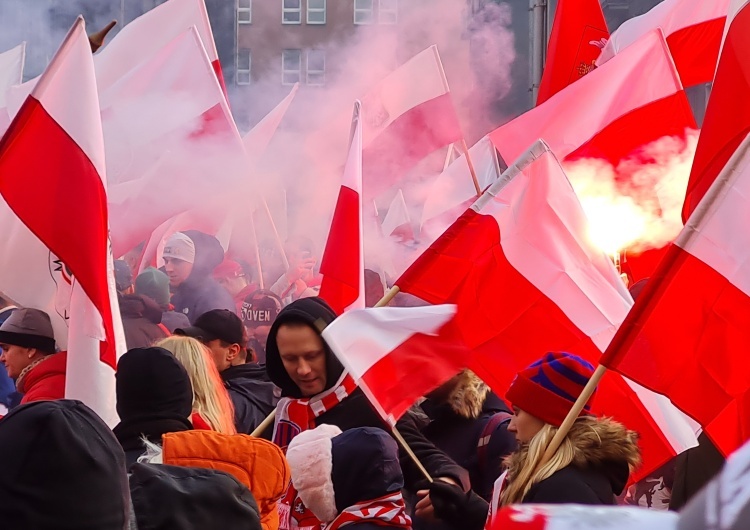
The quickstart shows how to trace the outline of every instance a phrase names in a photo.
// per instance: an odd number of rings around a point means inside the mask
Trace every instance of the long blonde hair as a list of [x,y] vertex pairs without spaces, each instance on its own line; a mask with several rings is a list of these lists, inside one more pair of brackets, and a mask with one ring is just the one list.
[[155,345],[170,351],[185,368],[191,380],[193,389],[193,411],[198,413],[209,425],[214,431],[226,434],[237,434],[234,419],[234,407],[213,360],[207,347],[197,340],[193,338],[181,336],[173,336],[162,340]]
[[579,466],[595,464],[613,456],[626,462],[631,470],[640,463],[640,454],[637,444],[637,433],[608,418],[597,418],[589,416],[582,416],[577,419],[552,458],[540,467],[545,451],[558,429],[548,423],[527,443],[522,445],[519,450],[507,457],[505,462],[508,472],[509,481],[500,494],[499,505],[503,506],[522,502],[532,486],[548,478],[556,472],[572,464]]

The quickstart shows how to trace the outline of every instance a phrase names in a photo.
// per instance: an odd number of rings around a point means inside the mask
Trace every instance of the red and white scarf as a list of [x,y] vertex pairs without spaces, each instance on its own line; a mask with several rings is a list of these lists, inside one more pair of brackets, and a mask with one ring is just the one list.
[[377,526],[410,530],[412,521],[406,512],[404,500],[400,491],[377,499],[360,503],[347,508],[330,523],[323,526],[323,530],[336,530],[351,524],[367,522]]
[[[344,372],[336,384],[331,388],[310,398],[297,399],[293,398],[282,398],[277,405],[273,438],[273,442],[285,452],[292,439],[302,432],[316,427],[316,419],[346,399],[357,387],[354,380],[348,373]],[[278,511],[280,518],[279,530],[318,530],[322,529],[322,524],[304,504],[299,497],[295,488],[290,484],[286,493],[278,504]]]

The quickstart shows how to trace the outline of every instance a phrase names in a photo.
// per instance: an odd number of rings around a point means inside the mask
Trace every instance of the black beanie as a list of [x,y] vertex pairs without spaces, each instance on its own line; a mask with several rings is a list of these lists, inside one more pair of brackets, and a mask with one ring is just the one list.
[[117,412],[122,422],[127,422],[148,419],[173,419],[184,420],[189,425],[188,419],[191,415],[193,398],[191,382],[185,368],[168,350],[157,347],[137,348],[127,351],[119,360],[116,375]]
[[9,529],[60,530],[123,530],[126,524],[129,508],[129,492],[123,451],[109,428],[96,414],[79,401],[69,400],[33,402],[15,409],[0,421],[0,527]]

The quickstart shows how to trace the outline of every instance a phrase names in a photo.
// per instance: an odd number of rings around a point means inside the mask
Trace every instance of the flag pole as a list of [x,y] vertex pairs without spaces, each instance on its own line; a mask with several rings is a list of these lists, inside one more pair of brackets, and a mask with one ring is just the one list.
[[[482,192],[479,184],[474,165],[471,159],[466,141],[462,134],[461,144],[467,163],[475,189],[477,197],[481,196]],[[450,91],[447,79],[436,44],[430,47],[433,51],[445,92],[450,94]]]
[[271,412],[261,423],[250,435],[254,437],[259,437],[269,426],[273,424],[275,417],[277,408],[275,407]]
[[251,227],[253,235],[253,239],[255,250],[255,259],[259,283],[260,289],[265,289],[264,280],[260,255],[257,235],[256,226],[254,219],[255,212],[251,210],[250,215],[250,219]]
[[403,437],[395,425],[392,425],[391,428],[393,435],[404,450],[409,456],[423,475],[427,479],[429,483],[433,483],[434,481],[432,477],[413,451]]
[[269,221],[283,264],[286,271],[290,270],[289,269],[289,262],[285,253],[285,251],[274,220],[271,213],[264,195],[260,192],[260,200],[262,204],[264,210]]
[[383,298],[376,303],[374,307],[382,307],[387,306],[400,291],[400,288],[395,284],[384,296]]

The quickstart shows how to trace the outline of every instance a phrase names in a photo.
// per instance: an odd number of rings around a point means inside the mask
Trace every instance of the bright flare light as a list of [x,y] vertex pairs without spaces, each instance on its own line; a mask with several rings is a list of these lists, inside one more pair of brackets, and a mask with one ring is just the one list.
[[631,246],[642,238],[647,227],[647,220],[643,211],[629,197],[621,197],[613,200],[611,197],[595,196],[581,197],[581,204],[589,220],[589,237],[593,243],[609,255],[613,255]]

